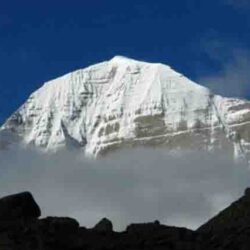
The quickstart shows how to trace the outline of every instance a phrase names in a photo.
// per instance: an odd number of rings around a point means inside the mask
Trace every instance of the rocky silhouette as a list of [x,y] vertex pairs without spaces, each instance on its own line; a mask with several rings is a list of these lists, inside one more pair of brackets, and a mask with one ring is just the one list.
[[37,218],[41,216],[41,212],[39,207],[35,201],[32,195],[28,192],[23,192],[25,193],[21,193],[5,197],[5,198],[0,199],[0,220],[13,220],[21,218]]
[[112,232],[113,230],[113,226],[111,221],[106,218],[104,218],[99,222],[97,223],[93,229],[99,232]]
[[134,224],[129,225],[124,232],[114,232],[112,222],[106,218],[104,218],[92,228],[81,227],[75,219],[71,218],[55,217],[39,218],[41,214],[40,210],[31,193],[27,192],[12,195],[0,199],[0,249],[3,250],[143,250],[168,250],[172,249],[181,250],[248,250],[250,245],[250,189],[246,189],[244,196],[195,231],[189,229],[163,225],[158,221],[148,223]]

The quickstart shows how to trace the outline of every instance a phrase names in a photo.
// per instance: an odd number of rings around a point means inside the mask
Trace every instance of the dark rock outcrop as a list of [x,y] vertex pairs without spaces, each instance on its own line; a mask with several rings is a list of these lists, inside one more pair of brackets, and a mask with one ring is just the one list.
[[33,198],[31,194],[27,192],[13,195],[0,199],[0,249],[7,250],[143,250],[238,250],[248,250],[250,246],[250,189],[247,189],[244,196],[216,216],[198,229],[196,232],[188,229],[162,225],[159,221],[148,223],[130,224],[124,232],[114,232],[112,222],[106,218],[102,219],[96,226],[91,229],[80,227],[78,222],[74,219],[70,218],[56,217],[50,217],[39,219],[40,214],[40,210]]
[[29,218],[37,218],[41,216],[41,212],[39,207],[35,201],[31,193],[27,192],[23,192],[23,193],[16,194],[4,197],[5,198],[0,199],[0,221],[7,220],[14,220],[24,218],[22,219]]
[[233,203],[228,207],[206,223],[199,228],[198,228],[197,232],[201,233],[205,236],[206,240],[209,244],[217,249],[243,250],[250,249],[250,190],[248,187],[245,192],[243,197]]
[[41,219],[38,224],[39,231],[40,235],[40,241],[42,242],[44,249],[75,249],[78,245],[78,236],[79,224],[76,220],[71,218],[55,217],[46,217],[48,218]]
[[108,233],[113,231],[113,226],[111,221],[106,218],[103,218],[102,220],[95,225],[93,229],[98,232]]

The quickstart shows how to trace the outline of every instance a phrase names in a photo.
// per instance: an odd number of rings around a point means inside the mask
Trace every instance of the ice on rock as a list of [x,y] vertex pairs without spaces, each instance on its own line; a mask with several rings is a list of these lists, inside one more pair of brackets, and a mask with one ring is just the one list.
[[237,158],[240,154],[248,157],[250,150],[250,103],[245,100],[226,98],[212,94],[210,90],[197,84],[165,65],[157,63],[146,63],[120,56],[116,56],[112,59],[68,74],[48,82],[30,96],[26,102],[10,117],[2,127],[1,131],[10,131],[22,138],[23,142],[51,151],[57,150],[62,147],[70,146],[82,148],[86,154],[95,156],[99,154],[103,154],[122,147],[146,146],[163,147],[167,150],[186,149],[200,149],[211,150],[219,148],[226,148],[234,153]]

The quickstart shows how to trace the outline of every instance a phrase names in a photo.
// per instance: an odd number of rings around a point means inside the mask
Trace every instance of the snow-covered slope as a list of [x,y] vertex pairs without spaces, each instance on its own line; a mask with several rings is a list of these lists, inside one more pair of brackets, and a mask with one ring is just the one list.
[[233,151],[236,157],[250,155],[250,102],[243,100],[222,97],[212,94],[208,89],[197,84],[165,65],[141,62],[118,56],[110,60],[87,68],[76,71],[46,83],[29,97],[26,103],[17,110],[6,122],[2,127],[2,131],[10,131],[21,138],[24,143],[32,144],[47,150],[56,150],[61,147],[80,147],[86,154],[95,155],[108,152],[117,148],[141,145],[159,147],[164,147],[168,150],[183,149],[205,149],[210,150],[223,147]]

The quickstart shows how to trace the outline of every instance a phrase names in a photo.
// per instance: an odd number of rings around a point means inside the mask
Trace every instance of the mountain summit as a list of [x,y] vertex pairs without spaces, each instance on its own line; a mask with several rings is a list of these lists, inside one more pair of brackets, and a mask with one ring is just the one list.
[[210,150],[221,148],[231,150],[237,158],[242,156],[247,157],[250,153],[250,101],[223,97],[213,94],[210,90],[195,83],[175,71],[168,66],[163,64],[142,62],[120,56],[116,56],[112,59],[68,74],[48,82],[32,94],[28,99],[3,125],[0,133],[7,132],[19,137],[26,144],[32,144],[40,148],[51,151],[64,147],[75,147],[82,148],[86,154],[96,156],[122,147],[145,146],[164,147],[168,150],[190,149],[201,149]]

